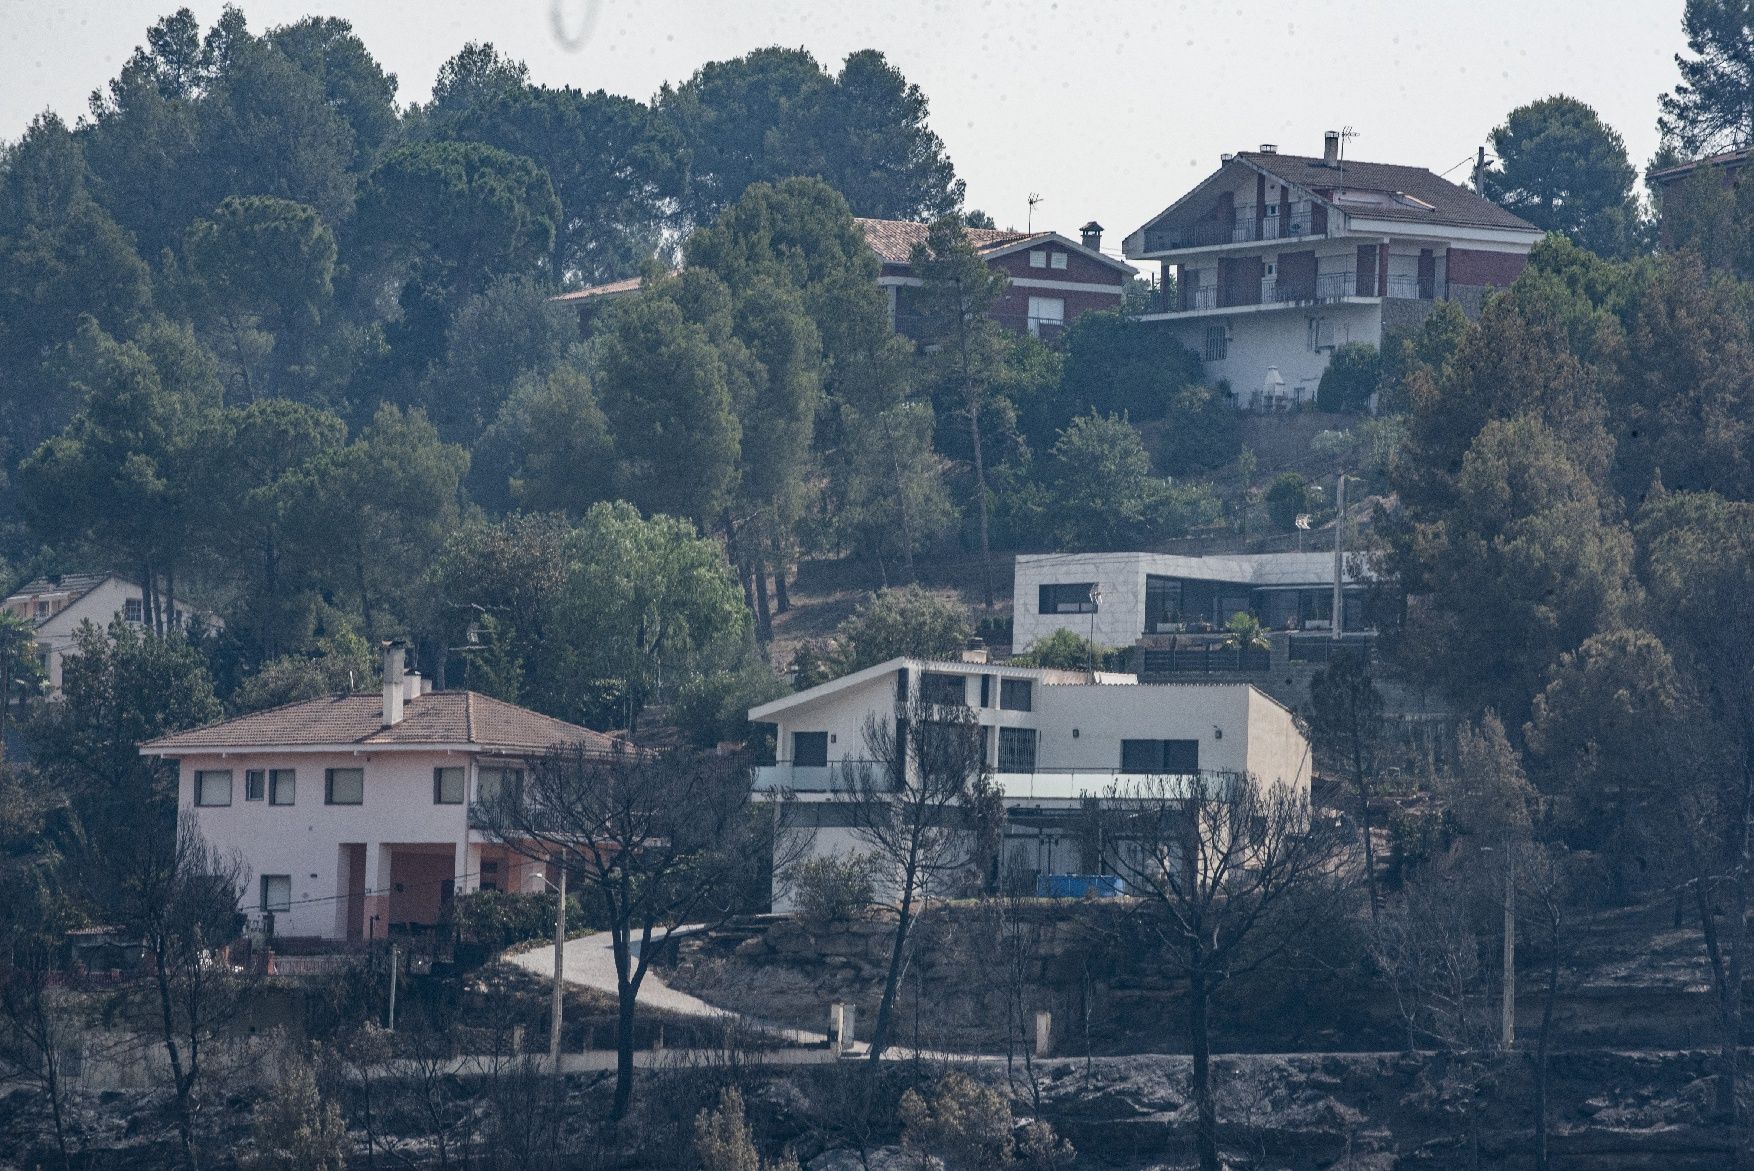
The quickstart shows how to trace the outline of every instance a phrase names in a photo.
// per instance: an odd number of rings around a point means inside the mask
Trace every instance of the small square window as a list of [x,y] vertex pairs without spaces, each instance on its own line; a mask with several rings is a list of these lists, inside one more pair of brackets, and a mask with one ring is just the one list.
[[231,770],[203,770],[195,772],[194,785],[194,797],[196,805],[205,807],[228,806],[232,804],[232,785],[233,775]]
[[823,767],[827,765],[828,734],[822,730],[813,732],[795,732],[793,736],[793,763],[795,767]]
[[509,794],[511,800],[517,800],[521,791],[523,773],[522,769],[499,767],[483,767],[478,770],[478,803],[491,804]]
[[289,806],[295,803],[296,770],[279,769],[268,772],[269,804],[279,806]]
[[331,805],[363,805],[363,769],[353,768],[326,770],[325,787],[325,803]]
[[440,767],[433,770],[434,792],[433,800],[435,804],[463,804],[465,797],[465,780],[466,770],[461,767]]
[[35,617],[39,618],[45,618],[49,616],[50,612],[50,603],[47,601],[36,601],[34,608]]
[[1002,710],[1024,711],[1032,711],[1033,681],[1026,679],[1003,679],[1000,688],[1000,706]]
[[271,875],[263,874],[260,880],[260,909],[265,913],[290,911],[291,901],[291,886],[290,875]]
[[1051,268],[1062,270],[1066,269],[1068,265],[1068,254],[1061,252],[1054,252],[1050,254],[1051,258]]
[[258,769],[246,770],[246,784],[245,801],[263,801],[265,794],[265,771]]
[[1041,250],[1032,250],[1029,254],[1029,263],[1032,268],[1047,268],[1047,255],[1045,251]]
[[142,598],[125,598],[123,608],[123,615],[124,621],[132,623],[140,623],[143,619]]

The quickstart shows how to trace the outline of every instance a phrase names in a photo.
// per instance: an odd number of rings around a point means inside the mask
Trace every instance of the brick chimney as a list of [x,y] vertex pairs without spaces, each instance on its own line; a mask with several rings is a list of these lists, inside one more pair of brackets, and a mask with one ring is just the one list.
[[1081,242],[1084,247],[1092,251],[1100,251],[1101,236],[1103,228],[1097,221],[1091,220],[1081,227]]
[[1330,130],[1324,135],[1324,163],[1328,166],[1338,166],[1339,160],[1339,153],[1341,137],[1339,132]]
[[383,699],[383,724],[387,727],[397,724],[403,719],[405,698],[405,646],[396,640],[384,643],[382,691]]

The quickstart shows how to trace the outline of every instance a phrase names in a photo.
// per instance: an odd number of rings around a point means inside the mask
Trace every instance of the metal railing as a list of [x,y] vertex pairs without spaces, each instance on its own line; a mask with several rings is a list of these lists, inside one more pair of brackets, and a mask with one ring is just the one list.
[[1315,298],[1318,302],[1330,302],[1357,295],[1357,274],[1351,271],[1321,274],[1316,277]]
[[1186,290],[1181,308],[1185,311],[1208,310],[1218,308],[1218,290],[1215,285],[1192,287]]
[[1387,297],[1399,299],[1436,300],[1436,280],[1407,276],[1390,276],[1388,280]]
[[[1173,778],[1172,789],[1177,783],[1191,791],[1195,783],[1211,786],[1235,783],[1236,773],[1208,770],[1184,774],[1120,769],[1082,768],[1067,769],[1039,767],[1028,771],[996,771],[989,774],[990,783],[1001,796],[1029,800],[1073,800],[1161,777]],[[755,768],[753,788],[756,793],[830,794],[855,792],[860,786],[859,778],[869,770],[874,779],[889,777],[893,769],[889,762],[846,760],[822,766],[800,766],[784,761]]]
[[1327,664],[1344,657],[1358,657],[1369,663],[1374,653],[1375,634],[1359,633],[1355,634],[1343,634],[1337,639],[1330,635],[1314,635],[1292,636],[1289,646],[1289,661]]
[[1243,672],[1265,672],[1271,670],[1271,652],[1266,648],[1233,646],[1215,642],[1162,649],[1145,649],[1142,654],[1141,672],[1147,676],[1158,675],[1203,674]]

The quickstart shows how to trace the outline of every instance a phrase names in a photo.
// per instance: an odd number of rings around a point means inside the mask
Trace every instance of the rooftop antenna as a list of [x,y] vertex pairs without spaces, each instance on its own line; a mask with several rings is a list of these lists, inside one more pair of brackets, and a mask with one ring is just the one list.
[[1038,193],[1032,192],[1027,196],[1028,211],[1026,221],[1026,233],[1032,233],[1033,210],[1037,204],[1044,201],[1044,197]]
[[1350,125],[1342,126],[1340,134],[1339,169],[1343,172],[1346,153],[1346,145],[1348,141],[1359,136],[1357,131]]

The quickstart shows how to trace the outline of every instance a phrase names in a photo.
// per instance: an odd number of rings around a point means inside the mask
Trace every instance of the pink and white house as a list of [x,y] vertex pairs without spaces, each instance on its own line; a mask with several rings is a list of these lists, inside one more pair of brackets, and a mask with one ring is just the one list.
[[242,909],[255,920],[273,914],[274,934],[355,941],[392,934],[421,934],[445,921],[453,897],[482,889],[532,893],[546,889],[548,865],[524,857],[475,828],[471,807],[507,787],[520,787],[531,760],[557,745],[579,746],[611,753],[623,745],[618,739],[470,691],[432,691],[416,672],[405,672],[401,647],[387,651],[382,694],[345,694],[298,702],[149,741],[141,753],[177,762],[179,805],[212,847],[239,856],[250,873]]
[[1334,349],[1351,341],[1380,345],[1386,328],[1416,326],[1439,300],[1454,300],[1470,315],[1477,314],[1489,289],[1509,286],[1544,233],[1480,195],[1420,167],[1354,161],[1341,157],[1341,135],[1328,132],[1322,157],[1282,155],[1271,145],[1225,157],[1220,168],[1126,238],[1123,249],[1128,259],[1159,262],[1171,296],[1139,319],[1159,323],[1203,359],[1209,381],[1228,380],[1239,408],[1271,410],[1311,400]]
[[[139,583],[113,572],[38,577],[20,586],[0,603],[5,610],[33,624],[33,641],[47,680],[49,695],[61,693],[64,657],[74,647],[80,627],[87,621],[102,630],[117,618],[136,626],[144,627],[144,591]],[[224,626],[216,614],[187,610],[182,599],[160,600],[167,607],[172,628],[183,629],[193,620],[210,631]]]

